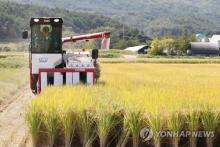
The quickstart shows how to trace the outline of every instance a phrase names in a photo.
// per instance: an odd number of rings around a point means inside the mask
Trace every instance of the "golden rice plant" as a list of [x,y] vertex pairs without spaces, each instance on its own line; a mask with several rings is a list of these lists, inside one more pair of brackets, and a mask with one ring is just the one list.
[[[181,131],[183,129],[184,125],[184,121],[185,119],[183,115],[179,112],[173,112],[166,118],[168,130],[173,132],[177,132],[177,133]],[[178,147],[179,145],[180,137],[178,136],[174,136],[172,139],[173,142],[172,143],[173,147]]]
[[57,109],[57,103],[56,98],[51,98],[53,99],[48,99],[47,103],[45,100],[44,106],[45,108],[42,120],[43,124],[45,125],[49,140],[48,139],[49,143],[48,141],[49,144],[49,147],[53,147],[54,145],[55,139],[59,129],[59,113]]
[[77,116],[78,116],[77,119],[77,125],[78,131],[80,138],[81,143],[83,147],[91,147],[94,140],[96,136],[96,132],[93,130],[97,129],[95,127],[95,121],[92,116],[93,114],[90,112],[85,110],[80,112],[79,112]]
[[[189,130],[189,131],[194,132],[198,131],[199,127],[200,127],[199,124],[200,112],[197,110],[195,110],[191,109],[186,115],[187,126]],[[196,137],[191,135],[189,140],[190,142],[190,147],[196,147],[197,145],[197,139]]]
[[[206,107],[201,113],[201,119],[203,127],[204,127],[205,131],[207,131],[215,133],[215,132],[218,127],[220,120],[218,112],[215,110],[210,109],[212,108]],[[209,134],[212,136],[208,136],[206,139],[206,141],[207,147],[213,147],[213,143],[215,138],[211,135],[216,135],[214,134]]]
[[161,139],[160,136],[157,136],[157,133],[163,131],[164,127],[165,121],[164,117],[158,112],[159,113],[153,113],[149,114],[148,119],[150,128],[152,129],[154,135],[153,138],[154,143],[155,147],[160,147],[161,145],[161,141],[160,143]]
[[109,134],[114,128],[114,127],[117,123],[115,118],[114,113],[109,112],[108,110],[100,109],[99,109],[97,113],[96,120],[97,118],[96,122],[97,128],[97,135],[99,136],[100,146],[101,147],[108,147],[108,141],[107,143],[109,135]]
[[130,131],[129,131],[128,127],[126,127],[125,123],[126,123],[124,119],[123,118],[123,123],[122,127],[120,131],[121,131],[120,135],[118,139],[118,141],[116,145],[116,147],[125,147],[128,141],[130,135]]
[[41,111],[40,111],[38,106],[33,103],[32,104],[31,103],[27,109],[27,112],[25,116],[29,126],[32,137],[33,147],[38,147],[40,133],[40,129],[42,121],[41,118],[42,114],[41,116]]
[[142,112],[141,112],[137,110],[138,111],[134,111],[130,110],[132,111],[127,111],[127,113],[125,115],[125,125],[128,129],[130,132],[132,136],[133,147],[138,147],[140,142],[139,135],[142,128],[143,130],[144,126],[144,120]]
[[[104,147],[112,146],[125,147],[132,143],[132,147],[139,147],[141,143],[139,134],[142,129],[149,126],[154,135],[151,141],[156,147],[160,147],[162,138],[156,134],[161,131],[180,131],[186,128],[190,131],[197,131],[203,127],[205,131],[214,131],[219,127],[220,87],[220,65],[165,64],[133,64],[124,63],[122,64],[102,64],[102,76],[98,84],[91,86],[81,85],[57,87],[50,87],[44,90],[29,106],[27,110],[26,117],[33,139],[35,146],[42,147],[37,145],[39,138],[45,137],[51,147],[56,146],[56,142],[63,137],[63,146]],[[179,145],[180,137],[175,137],[169,142],[175,147]],[[190,136],[190,143],[191,147],[196,147],[197,138]],[[215,138],[207,138],[207,146],[211,147]],[[46,132],[47,136],[42,136]]]
[[71,147],[72,142],[74,135],[74,134],[76,127],[76,115],[74,111],[71,107],[66,104],[62,106],[62,109],[59,114],[60,116],[60,118],[59,118],[61,122],[63,130],[64,130],[65,146],[66,147]]

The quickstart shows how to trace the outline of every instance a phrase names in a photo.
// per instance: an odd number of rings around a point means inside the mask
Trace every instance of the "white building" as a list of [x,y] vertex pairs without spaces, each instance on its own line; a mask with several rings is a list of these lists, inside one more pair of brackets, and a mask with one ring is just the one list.
[[218,44],[220,48],[220,35],[214,34],[210,39],[209,37],[209,42],[212,43],[218,43]]
[[141,45],[139,46],[129,47],[124,50],[134,52],[136,53],[141,54],[146,54],[149,46],[145,45]]

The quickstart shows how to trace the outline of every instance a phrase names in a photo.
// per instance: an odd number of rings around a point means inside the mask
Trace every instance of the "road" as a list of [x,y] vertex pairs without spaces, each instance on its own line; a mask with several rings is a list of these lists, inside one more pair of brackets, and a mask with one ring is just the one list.
[[20,90],[19,90],[17,94],[12,98],[10,98],[10,101],[8,101],[0,105],[0,147],[31,147],[31,141],[27,126],[24,117],[25,110],[27,105],[31,100],[34,97],[27,86]]

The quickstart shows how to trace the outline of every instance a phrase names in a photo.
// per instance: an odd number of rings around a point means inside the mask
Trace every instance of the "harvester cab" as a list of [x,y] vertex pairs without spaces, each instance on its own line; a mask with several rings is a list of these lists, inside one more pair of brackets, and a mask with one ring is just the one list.
[[[31,30],[31,37],[29,62],[30,70],[30,83],[31,89],[33,93],[40,93],[43,89],[49,85],[57,85],[74,84],[81,83],[90,84],[94,84],[99,76],[99,71],[97,62],[98,54],[98,49],[93,49],[91,53],[83,49],[82,51],[71,53],[66,53],[62,48],[63,44],[66,43],[81,41],[87,41],[97,39],[102,39],[101,49],[109,49],[110,41],[110,32],[102,32],[90,34],[62,38],[62,28],[63,22],[62,18],[31,18],[30,24]],[[28,32],[24,31],[22,35],[24,39],[28,38]]]

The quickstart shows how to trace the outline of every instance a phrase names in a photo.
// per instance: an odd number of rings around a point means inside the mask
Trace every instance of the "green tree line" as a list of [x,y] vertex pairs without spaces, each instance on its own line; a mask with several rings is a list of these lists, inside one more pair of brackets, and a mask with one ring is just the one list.
[[[201,32],[206,32],[219,30],[220,26],[220,8],[219,10],[220,1],[216,0],[152,0],[101,0],[62,0],[64,1],[56,0],[8,0],[13,1],[20,3],[31,4],[45,6],[52,8],[58,7],[63,8],[70,10],[100,14],[116,19],[122,23],[135,27],[145,32],[146,34],[151,36],[155,34],[162,36],[168,33],[170,33],[176,36],[181,35],[182,29],[186,29],[194,33]],[[4,1],[9,1],[7,0],[1,0]]]
[[[37,7],[39,6],[23,5],[19,4],[10,2],[0,2],[0,40],[7,40],[16,39],[21,37],[21,32],[25,29],[29,29],[29,22],[31,17],[62,17],[64,21],[64,31],[70,31],[77,34],[81,34],[90,32],[103,31],[111,31],[112,33],[111,40],[112,38],[112,47],[123,48],[127,47],[126,42],[131,42],[133,42],[127,45],[134,45],[145,42],[147,38],[144,34],[137,29],[128,27],[129,26],[124,26],[124,30],[126,30],[126,34],[122,35],[122,25],[117,21],[107,17],[100,15],[90,14],[88,13],[74,12],[67,10],[57,8]],[[122,47],[116,43],[122,41],[126,41]]]

